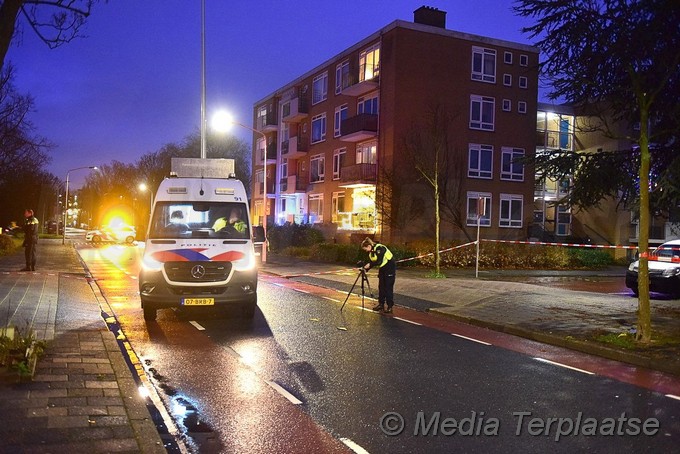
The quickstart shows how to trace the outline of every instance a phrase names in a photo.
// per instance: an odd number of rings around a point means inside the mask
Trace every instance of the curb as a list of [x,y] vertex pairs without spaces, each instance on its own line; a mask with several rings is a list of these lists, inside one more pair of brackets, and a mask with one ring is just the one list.
[[431,308],[429,311],[467,324],[477,326],[543,343],[573,350],[592,355],[630,364],[673,375],[680,377],[680,362],[670,363],[661,363],[650,358],[632,352],[614,348],[588,341],[573,339],[518,327],[500,324],[457,315]]

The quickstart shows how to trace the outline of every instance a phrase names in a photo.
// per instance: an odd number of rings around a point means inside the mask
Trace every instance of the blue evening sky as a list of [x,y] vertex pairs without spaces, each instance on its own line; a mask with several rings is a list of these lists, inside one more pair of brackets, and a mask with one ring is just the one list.
[[[87,36],[53,50],[48,49],[22,21],[23,33],[10,49],[7,56],[15,68],[15,82],[18,90],[34,97],[35,109],[30,118],[39,134],[57,145],[51,153],[53,161],[46,169],[64,180],[68,169],[117,161],[132,163],[146,153],[158,150],[166,143],[178,143],[199,128],[201,76],[200,20],[201,2],[196,0],[111,0],[96,6],[84,31]],[[347,0],[341,1],[311,0],[206,0],[206,92],[208,120],[217,109],[227,109],[241,122],[250,124],[253,103],[395,20],[413,21],[413,11],[424,4],[447,12],[447,29],[529,44],[529,39],[518,30],[529,22],[512,14],[510,0]],[[85,171],[70,173],[71,184],[76,188],[83,182]],[[241,128],[232,132],[250,143],[251,133]]]

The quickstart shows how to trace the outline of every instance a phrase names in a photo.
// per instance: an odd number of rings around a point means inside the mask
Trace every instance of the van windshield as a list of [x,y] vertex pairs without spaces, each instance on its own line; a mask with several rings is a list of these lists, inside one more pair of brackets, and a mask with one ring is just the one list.
[[250,239],[250,227],[245,204],[241,203],[215,202],[174,202],[158,202],[155,206],[149,234],[149,239],[176,239],[199,238],[232,239]]

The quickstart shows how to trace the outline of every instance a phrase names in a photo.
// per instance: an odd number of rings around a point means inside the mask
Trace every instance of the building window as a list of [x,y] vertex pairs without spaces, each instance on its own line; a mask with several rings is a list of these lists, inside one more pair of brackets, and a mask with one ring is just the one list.
[[357,107],[357,114],[370,114],[377,115],[379,108],[379,101],[378,92],[362,97],[358,98]]
[[567,236],[571,234],[570,225],[571,227],[571,213],[569,207],[565,205],[557,205],[557,212],[556,235],[563,236]]
[[468,177],[477,178],[491,179],[492,175],[492,166],[493,148],[491,145],[469,144],[469,151]]
[[282,158],[280,170],[281,172],[281,178],[283,179],[288,177],[288,159],[286,158]]
[[526,102],[523,101],[519,101],[517,107],[518,105],[518,112],[521,113],[526,113],[527,111],[527,106]]
[[467,192],[467,226],[476,226],[478,221],[478,212],[480,215],[479,222],[480,226],[490,227],[491,223],[491,193]]
[[513,60],[513,54],[510,52],[506,52],[508,51],[504,52],[504,63],[508,64],[512,64]]
[[346,61],[336,66],[335,83],[335,94],[337,95],[341,93],[343,87],[348,86],[349,82],[348,83],[349,77],[349,63],[350,62]]
[[494,117],[495,99],[490,97],[484,97],[476,95],[471,95],[470,120],[470,129],[494,130]]
[[325,174],[325,156],[322,154],[321,154],[310,157],[310,182],[314,183],[319,182],[323,182]]
[[370,141],[372,142],[367,142],[357,145],[356,164],[375,164],[377,161],[377,141]]
[[503,82],[505,86],[512,86],[512,75],[508,74],[504,74],[503,78]]
[[362,82],[373,79],[379,75],[380,57],[380,47],[378,43],[361,52],[359,58],[359,82]]
[[311,143],[317,143],[325,140],[326,134],[326,113],[312,117],[312,134]]
[[338,222],[340,218],[340,214],[345,212],[345,192],[333,192],[332,197],[331,220],[334,224]]
[[339,137],[341,134],[341,128],[342,120],[346,119],[348,115],[348,108],[347,103],[339,107],[336,107],[335,111],[334,120],[334,137]]
[[512,110],[511,105],[511,100],[507,99],[503,99],[502,104],[502,110],[505,111],[510,111]]
[[520,55],[520,63],[519,61],[520,66],[524,66],[524,67],[528,66],[528,57],[529,56],[521,54],[523,55]]
[[328,85],[328,73],[326,72],[322,74],[317,76],[313,79],[312,90],[312,103],[316,104],[323,101],[327,99]]
[[520,76],[519,79],[519,87],[525,89],[528,87],[528,80],[526,76]]
[[523,195],[505,194],[500,194],[500,209],[499,226],[503,227],[522,228]]
[[308,202],[309,222],[312,223],[323,223],[323,194],[310,194]]
[[472,80],[476,80],[486,82],[495,83],[496,75],[496,50],[477,47],[472,47],[472,74],[471,76]]
[[341,175],[341,170],[343,166],[346,153],[346,148],[342,148],[334,151],[333,158],[333,180],[339,180]]
[[502,147],[501,168],[501,180],[524,181],[524,164],[520,161],[524,156],[524,150],[518,148]]

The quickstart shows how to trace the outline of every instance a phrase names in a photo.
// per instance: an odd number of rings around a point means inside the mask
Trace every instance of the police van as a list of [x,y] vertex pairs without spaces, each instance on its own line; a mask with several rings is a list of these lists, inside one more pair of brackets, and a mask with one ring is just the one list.
[[257,270],[247,196],[243,183],[234,177],[234,162],[230,159],[193,159],[173,158],[171,176],[161,182],[154,200],[139,279],[140,298],[145,320],[155,320],[158,308],[239,305],[245,318],[253,318],[257,303]]

